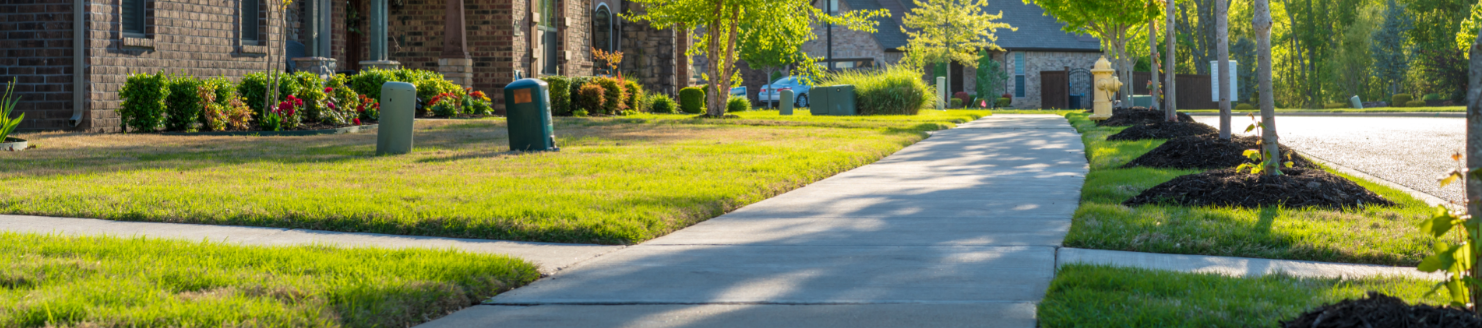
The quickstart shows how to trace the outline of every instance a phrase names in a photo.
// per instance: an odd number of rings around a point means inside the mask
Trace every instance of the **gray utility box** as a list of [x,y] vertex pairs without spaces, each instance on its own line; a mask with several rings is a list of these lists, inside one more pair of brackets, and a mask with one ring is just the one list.
[[777,101],[779,105],[779,111],[780,115],[793,115],[793,109],[794,101],[792,100],[794,95],[793,91],[789,89],[790,90],[783,90],[779,92],[779,97]]
[[820,87],[816,87],[811,90],[810,105],[810,112],[815,115],[853,116],[857,114],[855,99],[855,90],[853,85],[838,85],[836,86]]
[[540,79],[520,79],[504,87],[510,147],[512,151],[554,151],[559,150],[554,141],[553,125],[550,108],[548,84]]
[[412,152],[413,142],[413,131],[417,99],[415,86],[409,83],[399,82],[387,82],[381,87],[380,113],[377,131],[377,155],[396,154],[406,154]]

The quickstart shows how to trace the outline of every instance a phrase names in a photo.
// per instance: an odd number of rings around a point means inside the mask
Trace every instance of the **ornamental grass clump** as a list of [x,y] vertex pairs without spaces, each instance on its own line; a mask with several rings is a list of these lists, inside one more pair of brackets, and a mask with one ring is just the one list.
[[18,126],[25,115],[22,113],[18,116],[12,119],[10,116],[20,98],[13,95],[15,80],[14,78],[9,83],[8,81],[4,95],[0,95],[0,142],[8,142],[9,136]]
[[727,100],[726,113],[732,113],[748,111],[751,108],[749,100],[743,97],[732,97]]
[[649,97],[648,101],[651,112],[655,113],[672,114],[676,112],[676,102],[668,96],[663,94],[654,94]]
[[921,108],[933,105],[932,90],[922,81],[920,72],[897,66],[886,70],[868,71],[842,71],[833,73],[824,78],[821,86],[854,85],[856,94],[856,104],[860,115],[916,115]]

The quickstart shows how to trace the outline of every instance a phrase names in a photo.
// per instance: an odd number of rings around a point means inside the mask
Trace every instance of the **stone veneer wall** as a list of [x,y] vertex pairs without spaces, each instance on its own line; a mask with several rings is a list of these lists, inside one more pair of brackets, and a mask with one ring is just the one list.
[[72,114],[73,64],[73,27],[72,0],[8,0],[6,5],[0,6],[0,90],[6,83],[15,82],[15,94],[20,100],[13,115],[24,114],[25,118],[19,130],[52,130],[68,128],[67,120]]
[[[119,0],[92,2],[89,8],[87,81],[89,101],[82,128],[91,131],[119,131],[120,125],[116,110],[122,104],[117,92],[131,72],[144,73],[167,72],[203,77],[224,76],[236,82],[245,74],[267,70],[266,47],[254,44],[245,44],[239,39],[238,0],[194,0],[150,1],[151,9],[147,15],[148,34],[144,39],[123,38],[121,33]],[[270,40],[277,40],[282,23],[279,14],[266,4],[263,9],[269,11],[262,33]]]
[[[674,28],[656,29],[646,22],[632,22],[622,21],[618,48],[624,52],[624,60],[621,66],[622,72],[635,75],[628,78],[637,78],[647,92],[665,94],[675,97],[679,88],[688,85],[688,77],[680,77],[679,66],[683,55],[675,45],[679,38]],[[637,12],[644,11],[641,5],[624,1],[620,7]]]
[[[833,26],[833,58],[874,58],[877,65],[892,64],[896,61],[887,61],[885,50],[874,38],[870,33],[851,30],[842,26]],[[808,55],[822,60],[827,56],[828,26],[815,24],[813,27],[813,31],[817,38],[804,43],[801,49]],[[852,10],[845,1],[838,1],[839,12],[846,12]],[[817,0],[815,7],[822,9],[826,2]]]

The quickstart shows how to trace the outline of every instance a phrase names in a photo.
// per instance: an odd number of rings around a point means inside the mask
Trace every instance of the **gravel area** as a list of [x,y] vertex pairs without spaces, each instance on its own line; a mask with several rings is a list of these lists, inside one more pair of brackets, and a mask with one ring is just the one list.
[[[1441,188],[1436,180],[1457,165],[1449,158],[1452,153],[1465,149],[1465,118],[1460,118],[1277,116],[1276,124],[1282,143],[1304,153],[1451,201],[1459,202],[1465,197],[1461,184],[1454,184]],[[1239,133],[1252,122],[1248,116],[1237,116],[1232,119],[1232,129]],[[1218,127],[1218,116],[1195,116],[1197,121]]]

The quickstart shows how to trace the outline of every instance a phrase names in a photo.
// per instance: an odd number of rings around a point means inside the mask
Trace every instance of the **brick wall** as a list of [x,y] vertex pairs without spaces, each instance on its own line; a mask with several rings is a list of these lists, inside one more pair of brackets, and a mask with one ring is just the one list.
[[[245,74],[267,70],[266,48],[259,45],[245,44],[239,39],[238,0],[152,0],[153,9],[146,24],[152,27],[145,40],[150,46],[125,46],[126,42],[132,45],[138,45],[139,40],[126,40],[121,34],[119,0],[93,1],[89,7],[90,17],[88,37],[88,67],[87,72],[89,99],[86,128],[90,131],[118,131],[119,119],[115,112],[121,103],[117,92],[130,73],[153,73],[161,71],[203,77],[224,76],[236,82]],[[262,9],[271,11],[266,20],[264,39],[279,40],[282,19],[276,9],[265,5]],[[275,55],[281,59],[281,51]]]
[[0,89],[7,83],[15,80],[15,95],[21,98],[16,112],[11,115],[26,114],[19,130],[51,130],[68,128],[67,119],[72,115],[73,29],[72,0],[7,0],[7,4],[0,7]]

